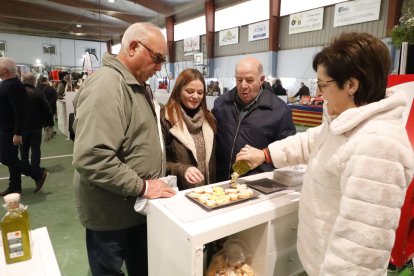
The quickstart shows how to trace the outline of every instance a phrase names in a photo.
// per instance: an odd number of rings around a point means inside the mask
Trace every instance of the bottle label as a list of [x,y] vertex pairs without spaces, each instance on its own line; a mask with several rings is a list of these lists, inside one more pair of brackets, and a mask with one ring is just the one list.
[[11,232],[7,233],[7,238],[9,247],[10,257],[11,258],[15,258],[23,256],[24,254],[23,250],[22,235],[21,231],[14,231],[16,232]]

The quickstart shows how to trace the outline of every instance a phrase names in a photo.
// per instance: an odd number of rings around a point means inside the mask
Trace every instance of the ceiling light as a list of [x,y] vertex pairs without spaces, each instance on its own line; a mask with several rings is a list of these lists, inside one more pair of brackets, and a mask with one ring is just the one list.
[[114,0],[108,0],[109,3],[114,3],[116,1]]
[[76,26],[77,28],[81,28],[83,26],[81,24],[77,24]]

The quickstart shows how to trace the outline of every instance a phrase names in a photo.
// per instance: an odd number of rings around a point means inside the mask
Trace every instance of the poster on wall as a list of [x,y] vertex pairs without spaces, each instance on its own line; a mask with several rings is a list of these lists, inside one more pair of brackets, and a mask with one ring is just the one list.
[[225,30],[219,32],[219,46],[223,46],[227,45],[236,44],[239,42],[239,29],[240,28],[236,27],[234,28],[233,28]]
[[268,20],[266,21],[260,22],[248,25],[248,41],[252,41],[265,39],[269,38],[269,22]]
[[291,14],[323,7],[333,5],[337,3],[348,1],[349,0],[318,0],[314,1],[294,0],[281,0],[280,11],[280,16],[290,15]]
[[198,36],[194,37],[186,38],[184,40],[184,53],[188,53],[199,52],[200,50],[200,37]]
[[322,8],[312,10],[303,12],[290,15],[289,24],[289,35],[294,34],[312,31],[319,30],[323,29],[323,19],[324,9]]
[[374,21],[379,19],[381,0],[356,0],[337,4],[335,5],[334,22],[333,27],[343,26],[365,22]]
[[203,65],[203,53],[194,53],[194,64],[197,65]]

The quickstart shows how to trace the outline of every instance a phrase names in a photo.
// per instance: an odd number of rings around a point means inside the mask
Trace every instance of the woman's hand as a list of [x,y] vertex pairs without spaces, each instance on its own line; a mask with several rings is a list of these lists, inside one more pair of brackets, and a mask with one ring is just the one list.
[[196,184],[200,182],[204,181],[204,176],[201,172],[200,170],[199,170],[195,167],[189,167],[186,171],[184,177],[185,175],[185,179],[191,184]]
[[251,166],[251,169],[254,169],[266,161],[265,156],[263,150],[257,149],[248,145],[245,145],[236,156],[236,161],[243,160],[245,160],[249,162]]

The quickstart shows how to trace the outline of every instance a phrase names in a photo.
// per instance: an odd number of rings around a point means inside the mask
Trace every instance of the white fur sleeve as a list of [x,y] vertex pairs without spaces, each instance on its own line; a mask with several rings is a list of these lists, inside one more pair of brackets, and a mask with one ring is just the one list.
[[301,164],[307,164],[309,159],[310,153],[314,147],[315,141],[315,137],[321,134],[326,126],[323,124],[317,127],[310,128],[305,132],[297,133],[296,135],[290,136],[282,140],[277,141],[272,143],[268,146],[271,157],[273,164],[276,168],[281,168],[287,166],[291,166]]
[[361,135],[349,142],[341,156],[341,185],[342,195],[338,217],[334,223],[324,260],[321,266],[320,275],[386,275],[386,270],[395,237],[395,231],[398,225],[400,216],[400,209],[404,201],[406,188],[411,181],[413,174],[413,152],[411,146],[394,137],[373,133]]

